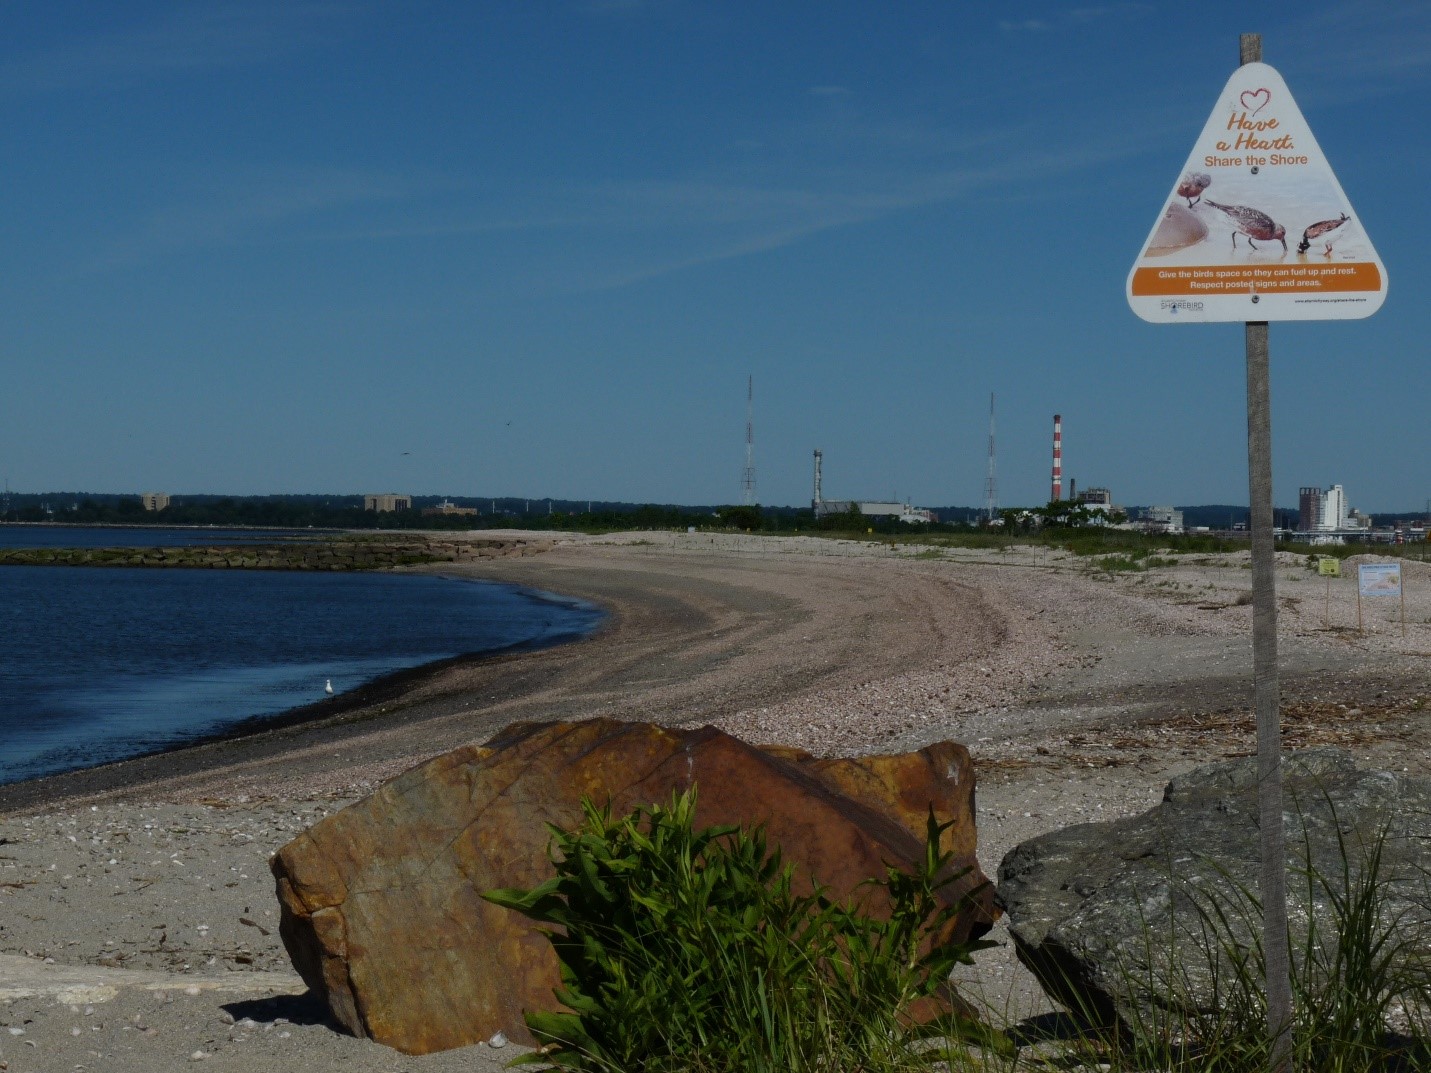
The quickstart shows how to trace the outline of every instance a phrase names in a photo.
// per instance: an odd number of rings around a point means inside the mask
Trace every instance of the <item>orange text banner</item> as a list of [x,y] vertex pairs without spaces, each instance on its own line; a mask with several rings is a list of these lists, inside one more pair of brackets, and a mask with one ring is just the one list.
[[1378,264],[1366,262],[1320,264],[1224,266],[1197,266],[1141,267],[1134,272],[1130,290],[1133,296],[1186,296],[1228,293],[1299,293],[1322,294],[1341,292],[1373,292],[1381,289],[1382,279]]

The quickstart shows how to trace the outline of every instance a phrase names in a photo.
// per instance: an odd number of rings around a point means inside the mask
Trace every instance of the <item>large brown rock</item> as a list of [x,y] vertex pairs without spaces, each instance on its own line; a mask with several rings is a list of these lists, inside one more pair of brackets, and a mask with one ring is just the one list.
[[698,824],[762,823],[787,860],[844,898],[889,864],[909,866],[922,859],[927,811],[954,822],[945,843],[968,873],[948,891],[951,898],[974,894],[955,924],[954,938],[983,934],[993,917],[992,894],[975,860],[973,767],[964,746],[942,742],[908,755],[822,760],[794,749],[754,747],[713,728],[687,730],[605,720],[570,724],[524,724],[511,727],[486,747],[465,747],[434,759],[388,783],[370,797],[325,819],[284,847],[272,861],[282,913],[281,934],[296,968],[348,1030],[416,1055],[485,1040],[499,1029],[515,1039],[528,1040],[522,1010],[553,1007],[559,969],[548,942],[524,917],[484,901],[479,893],[496,887],[532,887],[551,875],[547,823],[568,827],[579,822],[582,796],[609,802],[618,816],[698,784]]

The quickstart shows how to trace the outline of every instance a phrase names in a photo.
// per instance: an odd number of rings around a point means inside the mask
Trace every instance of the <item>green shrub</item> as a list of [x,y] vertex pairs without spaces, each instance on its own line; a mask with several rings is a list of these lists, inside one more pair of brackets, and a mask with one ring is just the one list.
[[1140,572],[1147,569],[1142,560],[1146,557],[1146,551],[1140,555],[1136,553],[1124,555],[1106,555],[1099,558],[1094,562],[1099,569],[1112,573],[1117,572]]
[[892,908],[886,917],[831,901],[818,884],[803,884],[767,843],[762,828],[694,827],[695,791],[619,819],[585,800],[583,826],[570,832],[553,827],[550,852],[557,875],[533,890],[491,890],[483,896],[544,924],[561,965],[562,986],[555,995],[566,1011],[528,1011],[525,1021],[543,1050],[518,1060],[605,1073],[789,1073],[927,1068],[954,1055],[910,1047],[915,1040],[933,1036],[970,1041],[994,1050],[1011,1051],[1007,1038],[955,1012],[921,1025],[910,1019],[910,1005],[946,986],[949,970],[992,942],[935,943],[964,904],[943,905],[937,892],[952,879],[949,856],[938,849],[945,826],[930,816],[923,864],[913,875],[891,868],[880,882]]

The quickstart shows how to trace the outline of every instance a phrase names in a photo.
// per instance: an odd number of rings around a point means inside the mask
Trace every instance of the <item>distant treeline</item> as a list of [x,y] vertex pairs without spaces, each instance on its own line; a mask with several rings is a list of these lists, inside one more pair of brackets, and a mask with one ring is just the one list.
[[[362,528],[452,530],[495,528],[592,531],[713,527],[777,532],[794,530],[865,531],[896,533],[952,531],[979,524],[984,512],[968,507],[934,508],[935,522],[910,525],[890,519],[872,519],[850,511],[817,519],[810,507],[651,504],[584,500],[415,496],[410,511],[380,512],[364,510],[362,496],[320,495],[246,496],[196,495],[174,496],[163,511],[146,511],[138,495],[57,492],[53,493],[10,493],[0,505],[0,520],[15,522],[132,525],[358,529]],[[1206,505],[1182,507],[1186,526],[1224,530],[1247,524],[1246,506]],[[424,514],[444,503],[475,510],[476,514]],[[1379,526],[1414,519],[1417,514],[1376,515]],[[1296,511],[1278,508],[1277,524],[1295,528]]]
[[[362,496],[302,495],[274,496],[183,495],[173,497],[166,509],[146,511],[138,495],[59,493],[12,493],[0,514],[0,521],[63,524],[83,524],[292,528],[460,530],[494,528],[561,530],[667,529],[690,526],[774,530],[814,527],[813,511],[808,508],[654,504],[580,500],[414,496],[412,509],[387,512],[365,511]],[[457,514],[425,513],[445,504],[478,512]]]

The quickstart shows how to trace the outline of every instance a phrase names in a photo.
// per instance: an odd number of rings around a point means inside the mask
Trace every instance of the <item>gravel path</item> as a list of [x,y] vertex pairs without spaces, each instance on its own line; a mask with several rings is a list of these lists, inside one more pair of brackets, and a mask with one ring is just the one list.
[[[595,639],[548,652],[453,664],[341,699],[280,730],[0,791],[0,1070],[21,1071],[304,1068],[373,1071],[495,1068],[513,1052],[481,1046],[415,1060],[338,1033],[305,996],[280,947],[267,857],[298,831],[409,766],[517,719],[610,716],[717,725],[753,740],[791,744],[825,754],[907,750],[944,737],[970,746],[978,775],[980,862],[991,877],[1004,853],[1023,838],[1072,823],[1133,814],[1154,804],[1172,773],[1252,749],[1246,555],[1190,556],[1137,573],[1108,572],[1091,560],[1041,548],[982,553],[819,539],[644,533],[574,540],[541,557],[463,570],[598,600],[612,611],[612,625]],[[1332,589],[1330,629],[1323,624],[1327,586],[1297,558],[1279,566],[1284,721],[1289,745],[1339,743],[1380,765],[1425,773],[1431,686],[1431,569],[1408,564],[1407,637],[1385,603],[1362,609],[1368,632],[1357,633],[1349,578]],[[987,953],[965,983],[1001,1017],[1016,1018],[1046,1007],[1008,948]]]

